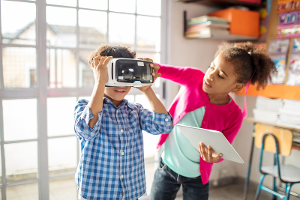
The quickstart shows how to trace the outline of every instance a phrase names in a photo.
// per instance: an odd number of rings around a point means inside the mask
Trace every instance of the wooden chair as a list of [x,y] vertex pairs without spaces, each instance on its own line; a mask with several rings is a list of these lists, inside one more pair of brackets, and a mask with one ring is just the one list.
[[[255,199],[258,199],[261,189],[272,194],[273,194],[273,200],[277,197],[281,198],[285,200],[289,200],[290,192],[292,186],[296,183],[300,183],[300,168],[290,165],[280,165],[279,154],[283,156],[289,156],[291,151],[292,145],[293,133],[289,130],[271,127],[259,124],[255,124],[255,143],[256,147],[260,148],[260,156],[259,169],[262,174],[259,183]],[[263,158],[263,153],[265,150],[274,154],[274,165],[270,166],[262,166]],[[264,179],[266,175],[273,176],[273,189],[270,189],[262,185]],[[286,185],[285,190],[285,195],[278,193],[276,189],[276,178],[277,178]]]

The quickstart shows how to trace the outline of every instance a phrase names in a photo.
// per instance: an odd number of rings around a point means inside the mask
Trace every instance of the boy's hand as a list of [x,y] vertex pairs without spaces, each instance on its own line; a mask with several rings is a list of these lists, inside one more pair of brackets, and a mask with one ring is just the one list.
[[[154,78],[153,83],[154,83],[157,78],[161,76],[161,73],[157,73],[157,72],[160,68],[160,66],[156,64],[154,64],[152,59],[148,58],[138,58],[138,59],[152,62],[153,63],[149,65],[153,68],[153,70],[152,74]],[[139,90],[143,92],[151,87],[153,85],[147,85],[149,86],[142,87],[138,87]]]
[[94,75],[95,83],[103,84],[105,85],[108,81],[108,74],[107,65],[109,61],[113,58],[112,56],[106,57],[108,56],[98,56],[96,57],[95,57],[93,62],[92,63],[93,71]]
[[212,149],[210,145],[207,146],[202,143],[204,142],[200,142],[199,145],[200,155],[203,160],[209,163],[218,162],[220,160],[223,155],[222,153],[218,154],[215,153],[213,149]]

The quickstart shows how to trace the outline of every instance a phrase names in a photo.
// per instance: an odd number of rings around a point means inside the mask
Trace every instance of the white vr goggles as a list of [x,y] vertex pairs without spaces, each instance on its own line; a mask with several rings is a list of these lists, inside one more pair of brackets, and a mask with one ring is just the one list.
[[142,87],[147,85],[151,85],[153,82],[153,76],[152,74],[153,68],[149,67],[152,62],[136,59],[124,58],[114,58],[109,61],[109,62],[107,66],[109,79],[107,83],[106,82],[106,86],[125,86]]
[[153,78],[153,74],[152,76],[153,68],[149,65],[153,62],[136,59],[132,59],[131,57],[124,48],[120,47],[115,47],[121,54],[124,58],[114,58],[110,60],[107,66],[109,79],[105,86],[111,87],[118,86],[124,86],[141,87],[153,84],[154,79]]

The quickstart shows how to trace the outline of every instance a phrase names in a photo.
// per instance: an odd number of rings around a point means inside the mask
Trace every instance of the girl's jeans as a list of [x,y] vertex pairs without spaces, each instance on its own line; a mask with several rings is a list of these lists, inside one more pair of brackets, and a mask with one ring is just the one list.
[[168,166],[164,164],[160,157],[160,164],[154,175],[154,180],[152,184],[151,192],[150,196],[150,200],[174,200],[179,189],[182,184],[183,192],[183,200],[208,200],[209,187],[209,183],[203,185],[201,178],[201,176],[193,178],[184,177],[171,170]]

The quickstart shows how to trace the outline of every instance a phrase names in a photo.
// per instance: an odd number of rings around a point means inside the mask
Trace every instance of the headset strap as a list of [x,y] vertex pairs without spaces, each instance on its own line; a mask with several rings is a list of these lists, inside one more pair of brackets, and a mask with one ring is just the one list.
[[119,46],[115,46],[114,48],[118,50],[124,59],[125,58],[132,58],[132,57],[124,48]]
[[244,103],[244,110],[242,114],[243,114],[243,119],[245,119],[247,117],[248,113],[247,108],[247,104],[246,100],[247,92],[251,83],[251,81],[256,70],[257,69],[255,69],[249,81],[247,82],[245,90]]

